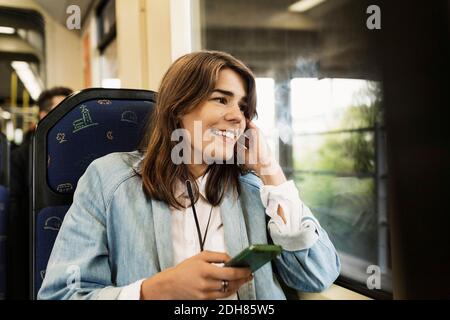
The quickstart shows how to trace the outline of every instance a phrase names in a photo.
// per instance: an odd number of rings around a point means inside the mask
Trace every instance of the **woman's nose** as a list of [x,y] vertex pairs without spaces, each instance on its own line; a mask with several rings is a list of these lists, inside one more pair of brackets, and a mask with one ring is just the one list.
[[235,106],[229,108],[225,114],[225,120],[229,121],[240,122],[241,122],[244,116],[239,105],[235,105]]

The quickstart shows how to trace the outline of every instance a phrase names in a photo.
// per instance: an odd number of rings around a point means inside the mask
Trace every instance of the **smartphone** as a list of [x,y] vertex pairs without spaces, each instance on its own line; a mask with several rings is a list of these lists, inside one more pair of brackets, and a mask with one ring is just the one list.
[[253,272],[272,260],[278,255],[280,254],[282,250],[281,246],[275,245],[269,245],[255,244],[249,246],[233,258],[223,265],[226,267],[249,267]]

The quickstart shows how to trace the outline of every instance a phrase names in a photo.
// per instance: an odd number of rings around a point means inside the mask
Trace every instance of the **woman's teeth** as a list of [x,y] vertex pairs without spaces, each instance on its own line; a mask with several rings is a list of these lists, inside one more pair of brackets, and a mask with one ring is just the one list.
[[214,129],[212,129],[212,133],[218,136],[222,136],[226,137],[230,139],[235,139],[236,135],[236,134],[230,131],[225,131]]

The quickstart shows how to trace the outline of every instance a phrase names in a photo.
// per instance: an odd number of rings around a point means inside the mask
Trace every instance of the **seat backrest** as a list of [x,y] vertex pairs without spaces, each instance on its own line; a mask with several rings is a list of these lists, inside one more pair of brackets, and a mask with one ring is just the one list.
[[32,248],[31,252],[32,270],[31,296],[35,298],[44,278],[46,266],[58,232],[65,215],[73,200],[73,194],[79,179],[93,160],[113,152],[131,151],[136,149],[142,137],[155,102],[155,93],[151,91],[124,89],[87,89],[67,97],[38,124],[33,142],[32,209]]
[[4,299],[6,294],[6,271],[7,247],[6,243],[7,239],[8,210],[8,204],[9,194],[8,190],[9,182],[9,143],[6,137],[3,133],[0,133],[0,300]]

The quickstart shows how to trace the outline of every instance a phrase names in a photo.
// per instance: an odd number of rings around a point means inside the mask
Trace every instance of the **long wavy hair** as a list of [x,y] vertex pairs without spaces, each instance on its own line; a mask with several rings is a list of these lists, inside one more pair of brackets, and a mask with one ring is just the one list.
[[[169,68],[163,78],[158,91],[155,108],[147,126],[146,135],[142,141],[139,150],[145,154],[139,174],[142,179],[144,193],[150,198],[163,201],[175,208],[184,208],[185,204],[179,202],[175,196],[176,186],[187,180],[195,181],[186,164],[174,164],[171,159],[171,151],[178,141],[171,141],[171,134],[176,129],[181,128],[181,118],[208,99],[214,89],[221,70],[225,68],[229,68],[241,76],[246,85],[246,108],[243,114],[248,121],[256,117],[256,96],[254,75],[246,65],[231,55],[223,52],[213,51],[201,51],[184,55],[176,60]],[[208,178],[206,182],[206,197],[209,203],[215,206],[219,205],[226,191],[230,187],[240,195],[239,177],[243,170],[236,162],[235,156],[235,162],[231,164],[213,164],[208,167]],[[197,184],[193,182],[193,189],[195,201],[199,199],[199,192]]]

